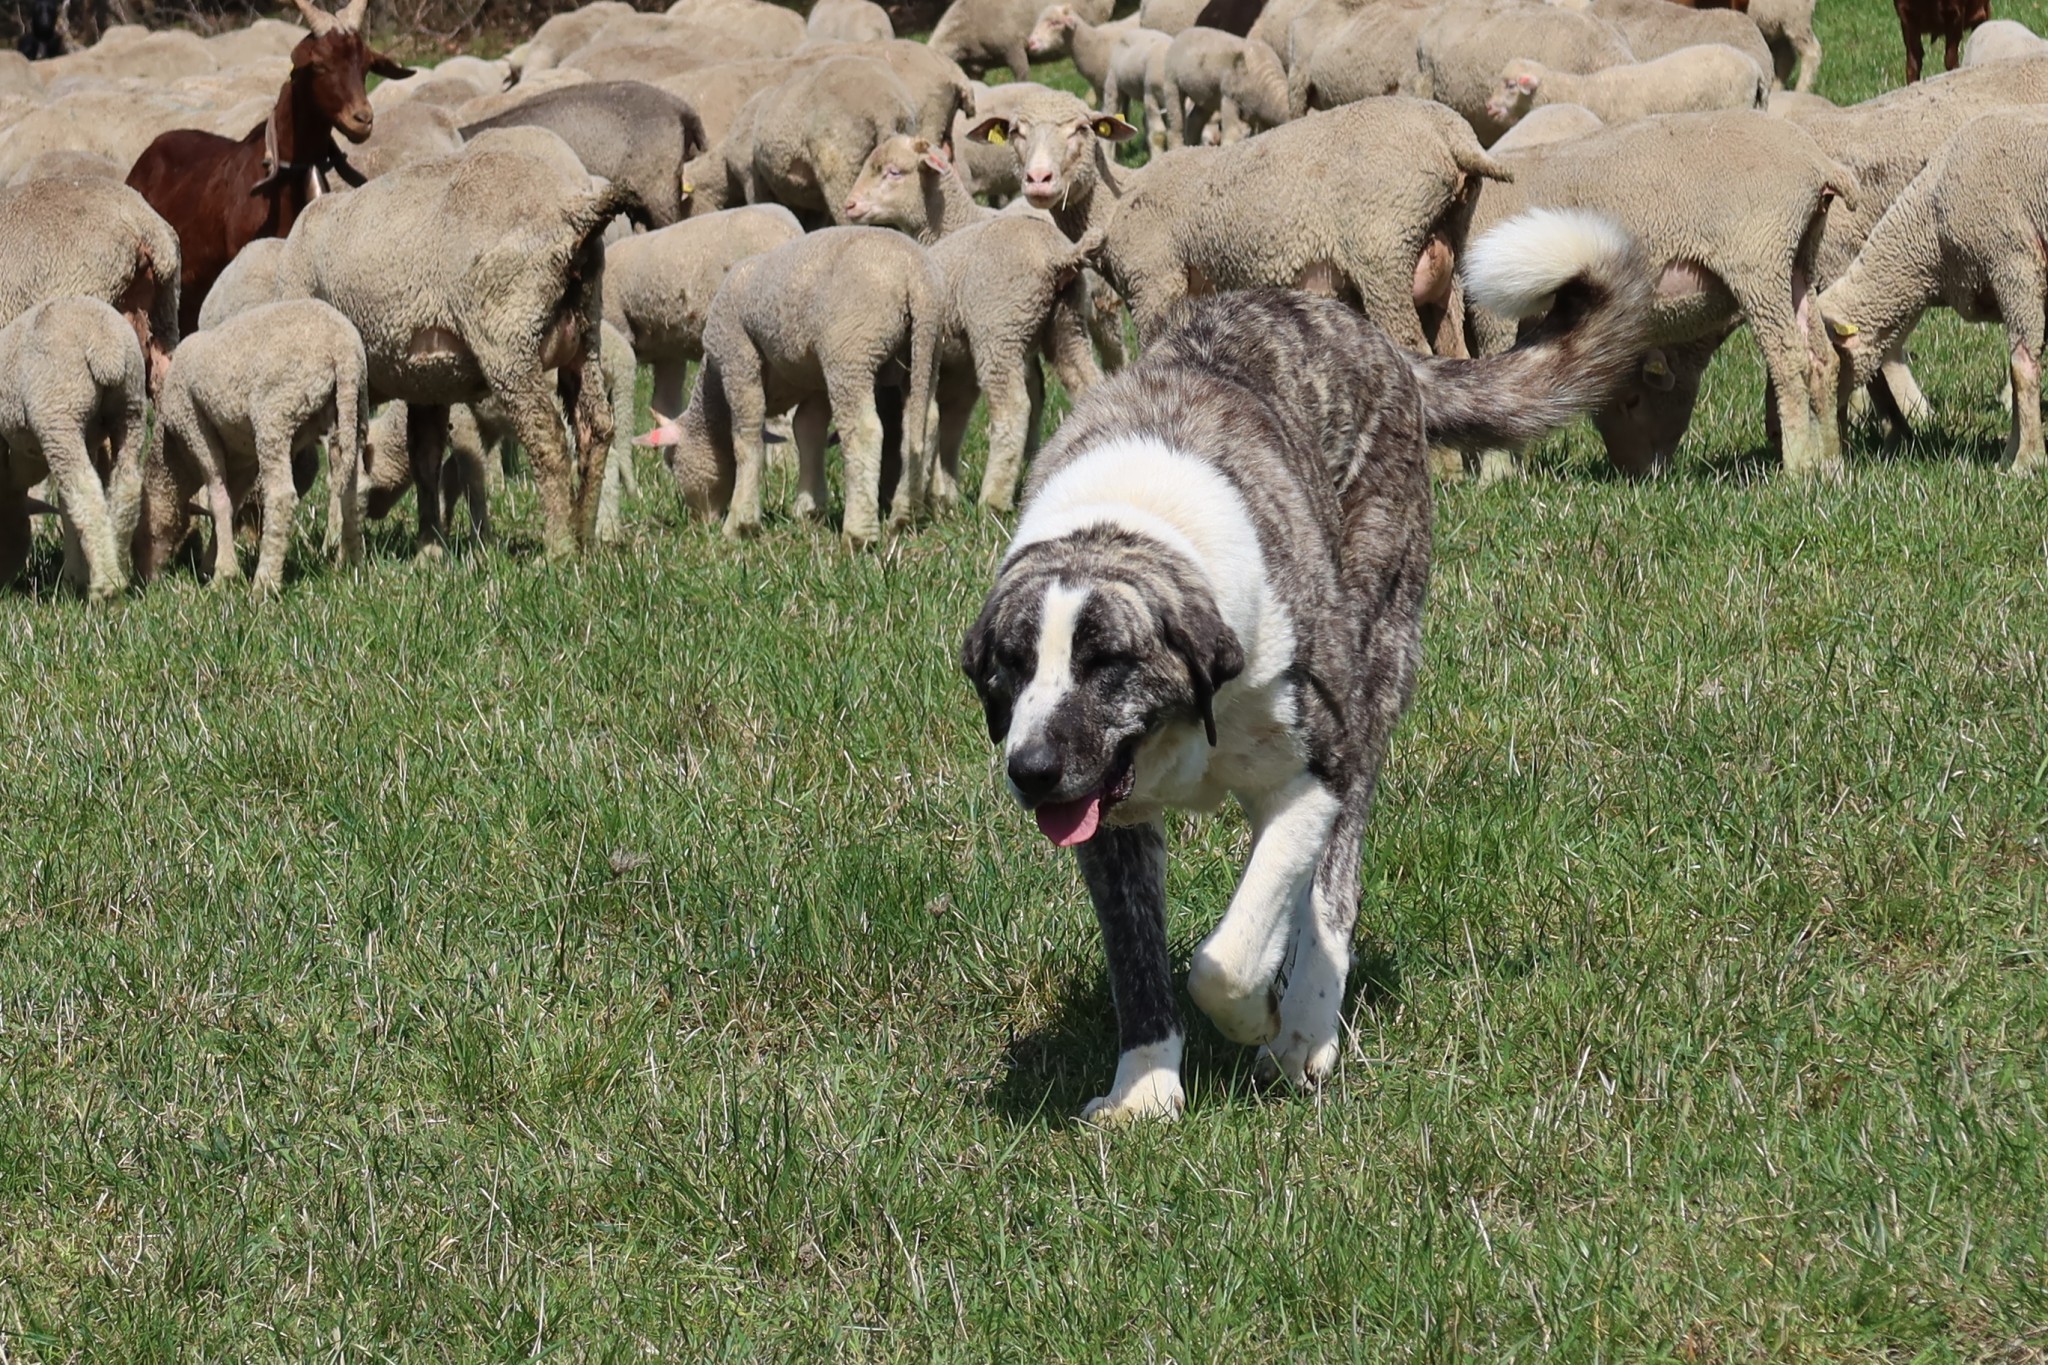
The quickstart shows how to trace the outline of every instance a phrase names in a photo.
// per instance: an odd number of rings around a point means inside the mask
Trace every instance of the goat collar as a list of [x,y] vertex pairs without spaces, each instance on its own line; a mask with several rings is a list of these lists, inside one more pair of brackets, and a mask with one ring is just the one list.
[[325,172],[332,171],[351,187],[360,187],[367,179],[348,162],[346,156],[330,143],[328,154],[309,161],[281,162],[279,157],[277,110],[273,108],[264,126],[264,176],[250,189],[252,195],[303,172],[307,178],[308,201],[317,199],[327,192]]

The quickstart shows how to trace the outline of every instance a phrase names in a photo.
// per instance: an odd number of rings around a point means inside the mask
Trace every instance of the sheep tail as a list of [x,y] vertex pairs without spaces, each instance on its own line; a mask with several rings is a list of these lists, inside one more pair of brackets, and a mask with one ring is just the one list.
[[1845,210],[1855,211],[1860,193],[1860,185],[1852,171],[1838,163],[1828,162],[1825,167],[1822,189],[1824,194],[1839,200]]
[[1513,182],[1513,172],[1509,166],[1494,158],[1477,145],[1476,140],[1470,141],[1452,138],[1450,149],[1454,163],[1461,172],[1504,183]]
[[1656,274],[1638,241],[1608,217],[1582,210],[1536,209],[1513,218],[1482,237],[1466,254],[1465,285],[1468,301],[1490,313],[1524,322],[1522,338],[1507,353],[1476,359],[1420,357],[1412,361],[1422,389],[1431,441],[1463,450],[1520,446],[1609,401],[1633,376],[1649,337]]

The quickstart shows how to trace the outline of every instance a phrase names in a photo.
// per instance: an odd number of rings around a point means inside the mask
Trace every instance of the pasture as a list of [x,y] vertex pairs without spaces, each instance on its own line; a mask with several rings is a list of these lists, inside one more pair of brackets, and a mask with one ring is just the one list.
[[[281,601],[206,591],[185,571],[97,612],[60,592],[53,541],[0,613],[0,1360],[78,1359],[1703,1360],[2020,1361],[2048,1352],[2048,484],[2001,478],[2000,336],[1936,315],[1914,345],[1937,424],[1902,446],[1859,435],[1846,483],[1808,486],[1772,476],[1754,346],[1739,336],[1717,363],[1677,469],[1647,485],[1612,479],[1584,425],[1534,452],[1524,479],[1441,484],[1425,669],[1372,822],[1346,1058],[1325,1094],[1272,1098],[1190,1005],[1189,1111],[1180,1125],[1102,1135],[1071,1119],[1114,1069],[1114,1021],[1080,880],[999,791],[978,710],[954,660],[1006,533],[998,518],[961,513],[858,556],[783,514],[744,546],[684,517],[649,459],[627,549],[545,568],[531,482],[513,480],[495,544],[415,567],[407,515],[372,527],[369,564],[343,575],[318,554],[320,497],[308,499]],[[1237,817],[1172,823],[1173,940],[1179,965],[1222,908],[1246,843]],[[1875,0],[1825,0],[1821,92],[1846,103],[1900,80],[1897,26]],[[2048,7],[2000,9],[2039,28]]]

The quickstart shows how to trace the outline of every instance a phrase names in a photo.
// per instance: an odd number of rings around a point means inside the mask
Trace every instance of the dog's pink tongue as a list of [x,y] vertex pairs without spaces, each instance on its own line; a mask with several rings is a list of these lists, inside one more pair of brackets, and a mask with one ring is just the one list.
[[1067,847],[1086,842],[1096,833],[1100,822],[1102,803],[1099,791],[1072,801],[1042,805],[1034,812],[1041,832],[1056,846]]

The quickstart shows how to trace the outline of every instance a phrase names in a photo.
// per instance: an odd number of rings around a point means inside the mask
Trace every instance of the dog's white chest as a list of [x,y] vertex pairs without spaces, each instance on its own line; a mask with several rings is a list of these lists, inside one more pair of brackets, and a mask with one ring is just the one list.
[[1144,742],[1137,751],[1134,789],[1126,807],[1149,814],[1163,808],[1211,812],[1232,795],[1244,796],[1272,791],[1302,772],[1306,757],[1296,727],[1297,707],[1292,683],[1277,679],[1265,686],[1240,692],[1217,710],[1217,745],[1210,746],[1200,722],[1168,727]]

